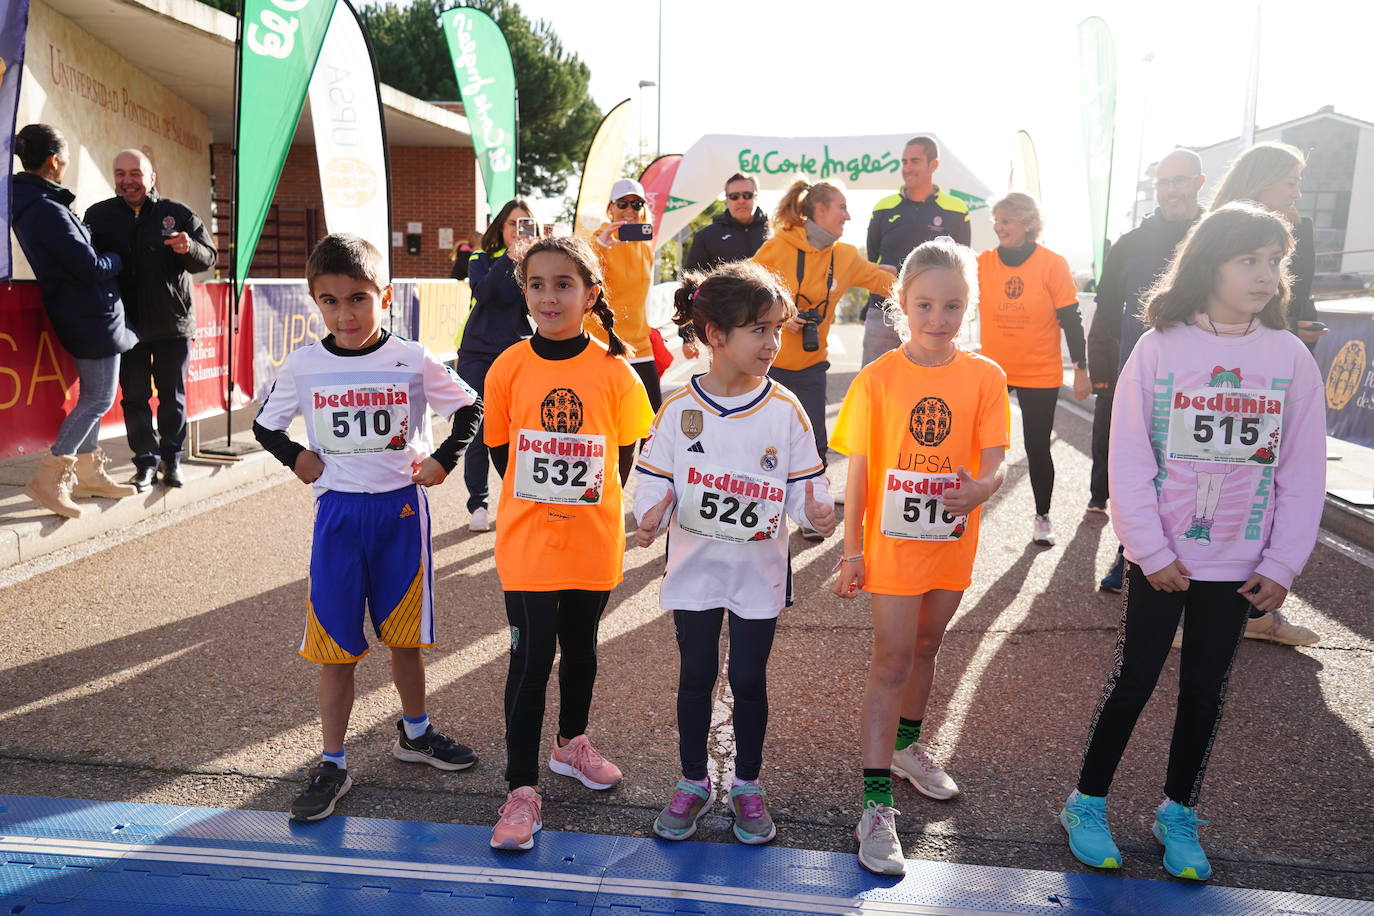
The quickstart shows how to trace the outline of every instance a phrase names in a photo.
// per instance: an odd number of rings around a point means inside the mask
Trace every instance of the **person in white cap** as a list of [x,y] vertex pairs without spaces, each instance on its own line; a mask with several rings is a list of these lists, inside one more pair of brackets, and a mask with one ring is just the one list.
[[[652,229],[646,229],[642,240],[624,241],[619,234],[621,227],[634,224],[649,226],[651,219],[642,185],[634,179],[624,178],[615,182],[607,208],[608,221],[599,227],[593,238],[593,248],[598,257],[605,280],[604,294],[614,314],[614,330],[627,346],[627,357],[646,388],[653,409],[657,412],[662,400],[650,339],[650,330],[646,313],[646,301],[652,281],[653,254]],[[593,317],[585,324],[588,331],[605,343],[605,331]]]

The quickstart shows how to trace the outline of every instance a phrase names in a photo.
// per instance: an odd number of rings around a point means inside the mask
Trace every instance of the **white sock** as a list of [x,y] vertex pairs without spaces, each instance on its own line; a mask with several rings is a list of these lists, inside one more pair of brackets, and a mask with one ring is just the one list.
[[340,770],[347,770],[346,754],[346,750],[342,749],[336,754],[332,754],[326,751],[322,752],[322,762],[330,762],[335,764]]
[[430,721],[427,713],[418,719],[414,720],[407,716],[403,716],[403,724],[406,735],[409,740],[414,740],[424,735],[428,729]]

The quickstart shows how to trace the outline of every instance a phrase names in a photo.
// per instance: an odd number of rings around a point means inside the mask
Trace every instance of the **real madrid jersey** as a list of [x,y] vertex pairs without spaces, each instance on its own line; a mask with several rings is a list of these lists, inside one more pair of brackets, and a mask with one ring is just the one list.
[[372,493],[390,492],[411,483],[412,464],[428,456],[432,449],[429,408],[446,417],[477,400],[475,393],[421,344],[392,334],[387,336],[375,350],[333,353],[322,340],[295,351],[287,357],[255,423],[269,430],[285,430],[297,414],[305,417],[309,449],[321,456],[325,472],[312,484],[317,495],[325,491]]
[[699,376],[663,403],[638,463],[634,513],[640,519],[672,489],[676,499],[669,526],[667,567],[660,591],[660,604],[663,609],[701,610],[724,607],[745,618],[773,618],[791,601],[786,515],[801,525],[811,524],[805,515],[806,483],[811,480],[816,501],[831,503],[825,475],[805,413],[793,394],[769,378],[748,394],[727,398],[711,395],[702,388]]

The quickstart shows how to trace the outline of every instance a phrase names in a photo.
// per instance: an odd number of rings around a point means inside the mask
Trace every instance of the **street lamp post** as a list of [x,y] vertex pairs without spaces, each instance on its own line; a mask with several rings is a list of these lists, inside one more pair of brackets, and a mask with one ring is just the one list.
[[652,80],[639,80],[638,85],[639,121],[638,140],[639,154],[643,154],[645,145],[643,123],[643,89],[657,86],[656,82]]

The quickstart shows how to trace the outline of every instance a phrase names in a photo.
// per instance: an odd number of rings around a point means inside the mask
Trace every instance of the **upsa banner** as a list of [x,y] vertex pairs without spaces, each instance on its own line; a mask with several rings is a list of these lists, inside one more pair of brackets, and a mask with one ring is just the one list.
[[[0,459],[49,449],[67,412],[75,405],[79,390],[75,363],[61,345],[44,309],[39,288],[34,282],[16,282],[0,286],[0,425],[6,432],[0,440]],[[190,421],[204,419],[223,413],[227,391],[227,328],[230,298],[228,283],[194,284],[193,290],[197,332],[192,342],[187,377],[187,410]],[[123,419],[117,394],[115,404],[102,420],[100,438],[109,438],[123,434]],[[240,358],[234,370],[239,390],[252,390],[251,361]],[[247,357],[246,342],[241,337],[239,355]]]
[[1334,313],[1324,306],[1321,316],[1331,332],[1319,339],[1315,354],[1324,377],[1328,435],[1368,447],[1374,447],[1374,313]]

